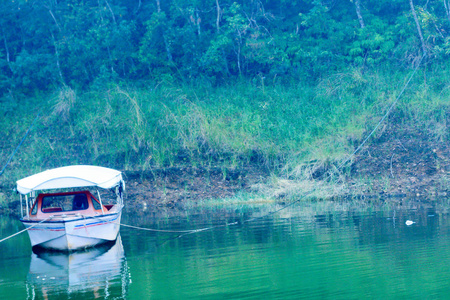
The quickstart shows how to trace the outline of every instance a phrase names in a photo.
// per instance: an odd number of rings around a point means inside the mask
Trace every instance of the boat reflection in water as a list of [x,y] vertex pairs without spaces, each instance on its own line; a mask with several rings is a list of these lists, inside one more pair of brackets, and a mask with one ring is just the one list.
[[79,297],[84,299],[101,298],[126,298],[127,292],[131,279],[128,268],[121,239],[120,234],[115,242],[79,252],[63,252],[37,251],[32,253],[29,273],[27,283],[27,287],[28,299],[68,298],[75,299]]

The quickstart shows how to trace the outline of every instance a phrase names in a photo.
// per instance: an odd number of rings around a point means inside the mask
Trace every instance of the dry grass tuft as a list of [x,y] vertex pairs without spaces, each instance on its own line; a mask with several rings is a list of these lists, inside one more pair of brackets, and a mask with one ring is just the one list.
[[52,113],[53,115],[62,117],[64,120],[68,120],[72,109],[73,108],[77,98],[76,92],[71,88],[67,86],[64,86],[59,89],[56,93],[55,99],[54,101],[55,103],[53,107],[53,111]]

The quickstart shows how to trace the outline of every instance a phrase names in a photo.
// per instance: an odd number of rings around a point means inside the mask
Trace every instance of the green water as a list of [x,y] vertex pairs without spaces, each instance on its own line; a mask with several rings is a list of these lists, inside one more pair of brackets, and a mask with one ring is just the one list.
[[[448,211],[450,205],[447,200],[433,202],[403,201],[392,204],[382,203],[364,204],[349,202],[331,202],[303,203],[286,209],[274,215],[246,222],[249,218],[262,216],[281,207],[272,205],[211,207],[185,210],[169,210],[156,213],[149,210],[136,212],[125,211],[123,223],[139,226],[171,230],[182,230],[207,227],[238,221],[236,225],[185,235],[150,232],[121,227],[121,236],[116,244],[70,255],[55,253],[32,253],[27,235],[23,234],[0,244],[0,299],[121,299],[347,299],[371,298],[376,299],[433,299],[450,297],[450,219]],[[1,217],[0,231],[2,238],[23,228],[15,218]],[[406,220],[417,222],[410,226],[405,225]]]

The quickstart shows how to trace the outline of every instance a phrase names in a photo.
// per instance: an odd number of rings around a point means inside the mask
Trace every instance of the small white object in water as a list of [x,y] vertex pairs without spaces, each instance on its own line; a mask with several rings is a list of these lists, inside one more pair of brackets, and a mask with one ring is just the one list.
[[415,223],[414,221],[408,220],[404,223],[408,226],[409,226]]

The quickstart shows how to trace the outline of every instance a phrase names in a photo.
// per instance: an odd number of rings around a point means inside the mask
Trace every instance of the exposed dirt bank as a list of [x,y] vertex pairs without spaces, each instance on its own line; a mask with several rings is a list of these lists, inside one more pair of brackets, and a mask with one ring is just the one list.
[[[365,147],[354,157],[350,174],[345,175],[346,181],[342,194],[329,196],[331,197],[356,197],[360,198],[373,197],[393,198],[398,197],[411,197],[430,198],[450,195],[450,147],[444,142],[438,140],[415,126],[414,129],[401,127],[396,125],[386,125],[380,137],[370,140]],[[129,202],[128,206],[145,207],[177,207],[186,204],[194,205],[204,200],[231,197],[242,191],[253,191],[256,185],[267,181],[270,174],[267,170],[257,165],[253,165],[244,169],[234,170],[194,168],[170,168],[155,170],[147,172],[125,172]],[[3,207],[3,211],[18,212],[18,202],[13,199],[8,199],[8,205]]]
[[[409,127],[387,124],[378,138],[371,139],[357,154],[354,158],[350,174],[346,176],[344,194],[333,196],[360,197],[381,197],[385,198],[406,197],[413,197],[430,198],[450,195],[450,148],[446,142],[441,141],[418,126]],[[192,201],[196,202],[203,199],[231,197],[239,191],[250,191],[255,184],[265,182],[270,173],[257,165],[243,170],[228,171],[226,175],[220,170],[172,169],[160,173],[155,176],[128,176],[131,181],[129,190],[131,197],[143,202],[147,201],[153,205],[168,205],[173,206],[186,201]]]
[[449,145],[417,126],[410,128],[397,125],[386,125],[380,138],[372,140],[356,155],[348,183],[349,189],[352,193],[357,194],[377,196],[408,196],[423,197],[427,198],[450,195],[450,149]]
[[250,191],[253,185],[260,182],[264,182],[269,174],[265,169],[254,166],[248,168],[236,170],[225,170],[217,168],[210,169],[196,168],[170,168],[158,170],[151,172],[129,172],[125,173],[127,184],[127,198],[134,200],[129,204],[139,206],[163,206],[174,207],[189,203],[195,204],[203,200],[233,197],[237,192],[246,191]]
[[[370,140],[367,144],[354,158],[350,173],[347,177],[343,194],[329,196],[340,197],[381,197],[385,198],[410,197],[430,198],[450,195],[450,148],[445,142],[441,142],[418,129],[405,128],[394,125],[388,125],[383,128],[383,132],[379,138]],[[269,171],[257,166],[253,166],[242,170],[223,171],[219,169],[182,169],[174,168],[145,173],[128,173],[129,195],[136,205],[166,206],[173,207],[189,202],[194,204],[205,199],[231,197],[240,191],[252,191],[255,184],[267,182]]]

